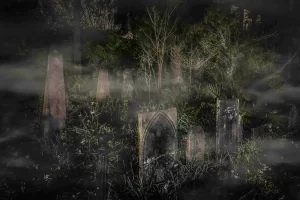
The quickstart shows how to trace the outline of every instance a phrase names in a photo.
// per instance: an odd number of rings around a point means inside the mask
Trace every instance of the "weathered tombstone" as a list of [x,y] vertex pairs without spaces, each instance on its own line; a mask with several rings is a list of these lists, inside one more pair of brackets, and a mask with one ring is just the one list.
[[265,124],[263,125],[255,128],[251,128],[251,138],[252,140],[256,140],[259,137],[264,137],[265,134],[268,134],[272,132],[272,124]]
[[289,113],[288,122],[288,129],[290,130],[294,128],[295,128],[297,122],[298,116],[298,110],[296,106],[294,105],[293,104]]
[[123,72],[123,79],[122,96],[123,98],[128,100],[132,100],[133,94],[133,83],[132,70],[128,69],[125,69]]
[[191,163],[193,164],[200,165],[204,162],[205,144],[205,135],[203,129],[199,126],[195,126],[197,127],[193,127],[189,132],[187,137],[186,152],[186,159],[187,163]]
[[172,163],[176,158],[176,154],[178,146],[177,141],[176,125],[177,123],[177,108],[170,108],[170,109],[151,112],[143,113],[138,113],[138,123],[139,145],[139,156],[140,178],[147,178],[155,165],[155,169],[154,178],[158,181],[162,180],[166,171],[167,165],[172,165]]
[[61,131],[65,124],[66,114],[66,98],[64,78],[63,69],[63,59],[61,54],[59,54],[54,48],[48,56],[48,63],[46,79],[45,88],[43,108],[43,117],[46,119],[44,125],[44,137],[51,133],[53,131]]
[[101,101],[108,97],[110,92],[109,89],[109,83],[108,70],[104,69],[100,69],[98,75],[98,80],[96,96],[97,101]]
[[98,172],[97,177],[97,186],[96,199],[99,200],[106,200],[108,197],[107,191],[108,189],[107,185],[108,181],[107,179],[108,169],[108,157],[106,153],[100,155],[100,160]]
[[238,144],[242,137],[241,136],[241,121],[239,113],[239,101],[238,99],[232,100],[219,100],[218,98],[217,102],[217,106],[216,127],[216,149],[217,153],[223,153],[227,152],[232,153],[236,151],[238,146]]

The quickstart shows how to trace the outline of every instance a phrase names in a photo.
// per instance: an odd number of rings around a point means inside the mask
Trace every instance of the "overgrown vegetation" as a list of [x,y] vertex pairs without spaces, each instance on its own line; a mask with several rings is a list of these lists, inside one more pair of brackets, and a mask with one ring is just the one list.
[[[242,105],[250,105],[256,103],[245,89],[252,81],[274,71],[278,55],[275,51],[265,49],[250,36],[243,32],[240,21],[235,16],[227,16],[215,9],[208,9],[205,17],[202,22],[187,27],[183,33],[177,32],[176,21],[172,17],[173,11],[162,13],[156,8],[150,8],[147,14],[148,20],[145,27],[141,24],[140,36],[133,40],[125,39],[115,32],[110,32],[110,38],[107,45],[88,43],[88,47],[83,56],[89,66],[94,68],[92,72],[97,74],[99,65],[114,69],[120,68],[120,57],[126,55],[134,62],[136,72],[138,76],[135,80],[135,96],[138,101],[138,112],[146,112],[173,107],[177,108],[178,114],[177,127],[179,140],[185,141],[187,134],[191,127],[199,125],[208,133],[204,165],[196,166],[185,162],[184,147],[179,148],[177,165],[168,171],[168,178],[160,182],[155,181],[150,177],[142,181],[138,175],[138,147],[137,118],[130,116],[129,101],[112,96],[101,102],[96,101],[92,90],[90,77],[65,74],[68,98],[66,126],[54,141],[41,139],[41,153],[45,154],[51,158],[49,165],[44,170],[44,179],[47,186],[54,186],[59,182],[63,182],[67,185],[75,185],[83,190],[60,191],[56,198],[89,199],[97,193],[97,175],[100,171],[101,161],[100,154],[107,154],[109,162],[108,180],[109,186],[109,199],[139,199],[153,199],[157,198],[174,199],[185,186],[198,181],[203,182],[207,180],[214,182],[231,178],[236,179],[242,183],[260,188],[261,196],[276,195],[280,191],[272,181],[271,166],[267,166],[258,159],[261,155],[264,141],[260,139],[253,141],[247,140],[239,146],[236,155],[226,155],[222,157],[215,154],[213,146],[216,114],[215,101],[219,98],[227,99],[234,98],[239,98]],[[114,22],[113,14],[117,10],[90,10],[99,0],[84,6],[84,13],[89,13],[90,17],[83,15],[82,23],[84,27],[94,26],[103,30],[114,30],[118,29]],[[61,1],[51,1],[55,11],[59,13],[58,19],[71,26],[72,17],[65,11],[72,8],[70,4],[66,4]],[[172,74],[172,64],[183,73],[176,72],[183,80],[176,85],[171,84]],[[278,76],[270,80],[269,87],[280,89],[284,80]],[[242,106],[241,114],[245,123],[251,124],[251,112]],[[39,120],[34,125],[33,131],[40,135]],[[230,164],[224,161],[230,159]],[[159,96],[156,89],[160,90]]]

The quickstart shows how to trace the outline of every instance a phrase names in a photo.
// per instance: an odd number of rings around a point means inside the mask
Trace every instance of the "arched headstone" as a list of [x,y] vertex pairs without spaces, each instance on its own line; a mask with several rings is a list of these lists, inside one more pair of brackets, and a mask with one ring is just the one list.
[[177,145],[178,147],[177,140],[176,126],[177,120],[177,112],[176,108],[171,108],[171,109],[153,112],[146,113],[142,113],[138,114],[139,130],[139,150],[140,172],[140,177],[142,178],[149,175],[155,165],[155,171],[154,175],[157,181],[159,181],[164,178],[165,169],[175,161],[176,157]]
[[66,99],[65,86],[63,70],[63,60],[62,55],[55,50],[51,50],[53,51],[48,55],[48,63],[46,79],[45,88],[43,108],[43,116],[46,118],[44,126],[44,134],[47,134],[53,131],[60,130],[64,127],[65,123],[66,115]]
[[187,137],[186,152],[186,162],[198,165],[200,165],[202,164],[204,160],[205,146],[205,134],[201,126],[194,126],[189,132]]

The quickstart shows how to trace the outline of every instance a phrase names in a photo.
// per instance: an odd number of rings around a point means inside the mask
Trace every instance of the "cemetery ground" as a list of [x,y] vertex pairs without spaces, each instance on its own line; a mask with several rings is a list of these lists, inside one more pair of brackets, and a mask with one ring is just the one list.
[[[249,131],[244,131],[244,139],[239,146],[236,153],[225,155],[215,154],[216,100],[194,98],[190,93],[166,88],[155,100],[142,99],[138,102],[115,97],[109,97],[99,102],[94,95],[96,91],[88,91],[82,88],[89,78],[66,76],[66,92],[68,96],[66,125],[61,133],[51,134],[52,138],[46,139],[42,137],[44,130],[41,124],[47,120],[42,118],[43,96],[14,94],[13,92],[1,92],[2,102],[1,108],[2,120],[1,129],[2,133],[1,140],[1,199],[102,199],[227,199],[298,199],[299,176],[298,161],[298,142],[291,137],[274,129],[272,133],[261,135],[255,140],[248,139]],[[138,149],[138,121],[137,112],[142,113],[166,109],[176,107],[177,113],[177,132],[178,148],[176,154],[176,160],[174,166],[165,166],[167,173],[164,179],[158,181],[150,175],[141,181],[139,174]],[[189,130],[195,126],[201,126],[206,133],[204,158],[202,163],[187,162],[185,144]],[[107,155],[107,176],[101,175],[104,161],[100,155]],[[258,123],[250,126],[255,127],[262,124]]]
[[[290,105],[282,103],[272,103],[271,98],[262,100],[249,97],[243,88],[266,79],[271,81],[267,83],[269,91],[281,91],[288,88],[281,87],[285,84],[274,66],[278,57],[274,52],[260,46],[260,42],[255,43],[241,28],[239,19],[229,18],[212,9],[208,10],[202,22],[193,26],[187,26],[187,31],[176,32],[176,23],[172,24],[170,30],[162,25],[169,25],[170,13],[161,14],[154,8],[148,10],[148,28],[141,21],[142,31],[135,31],[145,37],[137,38],[133,37],[124,38],[120,31],[101,31],[107,37],[99,38],[93,43],[88,40],[83,43],[81,74],[71,60],[72,44],[70,31],[64,36],[60,35],[60,30],[52,32],[44,27],[50,39],[33,38],[40,46],[34,48],[23,41],[21,47],[16,48],[11,63],[4,63],[0,70],[0,110],[1,122],[0,149],[0,199],[98,199],[102,200],[135,199],[175,199],[182,200],[205,199],[300,199],[299,148],[297,109],[297,101],[289,114]],[[51,43],[56,43],[55,48],[48,49]],[[18,63],[14,57],[24,58]],[[164,45],[159,46],[160,41],[166,41]],[[155,35],[161,38],[150,37]]]

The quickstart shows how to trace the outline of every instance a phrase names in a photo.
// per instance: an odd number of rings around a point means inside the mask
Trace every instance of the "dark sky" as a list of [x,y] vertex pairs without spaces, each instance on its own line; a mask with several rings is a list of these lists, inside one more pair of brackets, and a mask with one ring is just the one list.
[[[21,33],[26,37],[32,38],[36,37],[31,32],[41,27],[36,17],[35,9],[38,4],[38,0],[0,0],[0,29],[3,31],[0,31],[0,42],[3,44],[6,37]],[[218,0],[229,4],[231,3],[254,11],[258,14],[263,14],[265,18],[268,16],[272,19],[279,20],[281,25],[292,24],[298,24],[300,18],[298,10],[300,4],[300,0]],[[117,21],[123,21],[127,19],[125,17],[130,9],[133,13],[137,13],[141,14],[145,12],[145,8],[152,5],[158,5],[163,6],[168,5],[170,6],[175,4],[178,0],[116,0],[120,15]],[[204,14],[205,8],[215,0],[183,0],[179,7],[180,14],[180,18],[187,21],[194,20],[200,20]],[[293,11],[292,20],[286,19],[289,15],[290,8]]]
[[[229,4],[231,3],[239,6],[244,7],[256,12],[270,15],[275,16],[287,16],[290,6],[296,16],[298,13],[300,2],[299,0],[182,0],[182,5],[181,3],[180,9],[184,10],[192,15],[199,13],[198,9],[215,1],[223,2]],[[27,13],[30,14],[34,14],[31,11],[36,7],[38,0],[0,0],[0,8],[1,18],[6,17],[9,15],[23,14]],[[129,9],[136,11],[143,11],[147,6],[154,5],[160,5],[169,4],[167,5],[175,4],[177,0],[116,0],[120,11],[125,12]]]

